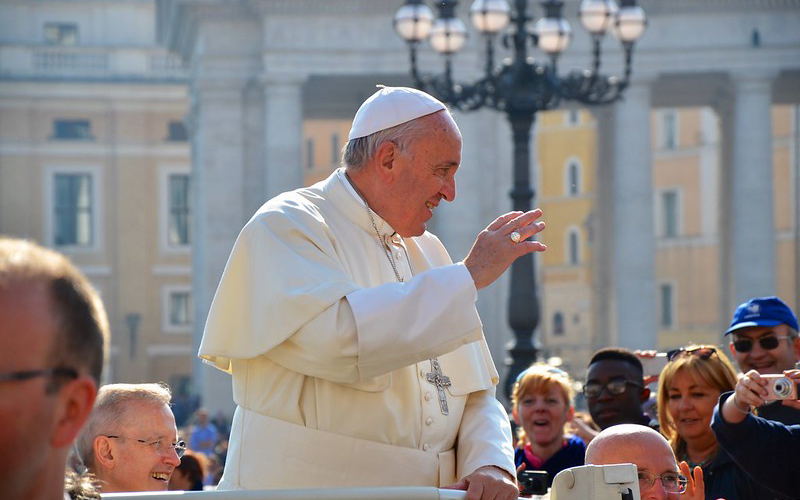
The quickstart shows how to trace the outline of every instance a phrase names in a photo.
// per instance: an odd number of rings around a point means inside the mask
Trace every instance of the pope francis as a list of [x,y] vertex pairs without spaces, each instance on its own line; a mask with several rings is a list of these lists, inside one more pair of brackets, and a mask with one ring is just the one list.
[[467,499],[510,499],[518,497],[508,416],[493,394],[499,379],[484,338],[475,303],[478,290],[492,283],[521,255],[546,248],[530,238],[545,228],[539,211],[505,213],[480,232],[467,258],[454,265],[440,241],[425,228],[439,202],[455,199],[455,175],[461,161],[461,135],[446,106],[429,95],[411,88],[383,87],[365,101],[356,113],[340,169],[315,185],[279,195],[263,205],[242,230],[231,253],[211,307],[199,353],[204,360],[231,374],[236,408],[221,489],[369,486],[437,486],[467,490]]

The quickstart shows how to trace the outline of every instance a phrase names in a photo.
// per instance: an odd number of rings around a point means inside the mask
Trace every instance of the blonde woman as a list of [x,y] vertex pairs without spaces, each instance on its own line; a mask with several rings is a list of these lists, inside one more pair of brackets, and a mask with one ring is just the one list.
[[734,390],[737,382],[736,374],[729,360],[713,346],[699,345],[673,350],[668,355],[669,362],[659,376],[658,401],[658,413],[661,432],[669,441],[678,461],[686,461],[691,468],[700,467],[705,481],[705,499],[748,500],[775,499],[775,495],[751,479],[719,446],[710,426],[714,410],[721,393]]
[[574,414],[572,381],[567,373],[550,365],[541,364],[531,366],[519,375],[515,384],[512,396],[512,412],[514,420],[518,426],[518,442],[515,454],[515,463],[519,470],[541,470],[549,472],[548,487],[559,471],[571,467],[583,465],[586,446],[581,438],[577,436],[565,434],[564,429],[566,423],[572,421]]

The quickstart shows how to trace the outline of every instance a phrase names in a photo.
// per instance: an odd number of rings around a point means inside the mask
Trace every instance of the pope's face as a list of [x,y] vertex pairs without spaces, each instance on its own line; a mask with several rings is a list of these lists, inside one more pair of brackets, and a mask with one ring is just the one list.
[[446,112],[439,112],[424,119],[430,126],[423,136],[410,141],[404,151],[396,147],[393,168],[397,168],[381,216],[403,237],[419,236],[425,232],[427,223],[432,217],[433,211],[442,200],[453,201],[456,195],[455,174],[461,162],[461,135],[451,117]]

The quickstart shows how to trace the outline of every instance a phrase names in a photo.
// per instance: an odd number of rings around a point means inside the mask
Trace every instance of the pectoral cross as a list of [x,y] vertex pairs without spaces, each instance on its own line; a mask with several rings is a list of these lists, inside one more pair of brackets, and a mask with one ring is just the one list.
[[448,415],[449,411],[445,389],[443,388],[451,386],[450,378],[444,375],[441,369],[437,358],[430,359],[432,368],[432,372],[426,374],[426,378],[428,382],[436,386],[438,394],[441,411],[443,415]]

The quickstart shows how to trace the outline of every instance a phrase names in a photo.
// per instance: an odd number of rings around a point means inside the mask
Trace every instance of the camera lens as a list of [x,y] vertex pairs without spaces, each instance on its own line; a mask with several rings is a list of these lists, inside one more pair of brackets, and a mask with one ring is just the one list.
[[789,396],[791,392],[791,382],[786,378],[781,378],[775,380],[772,387],[773,391],[776,395],[780,397],[785,398]]

